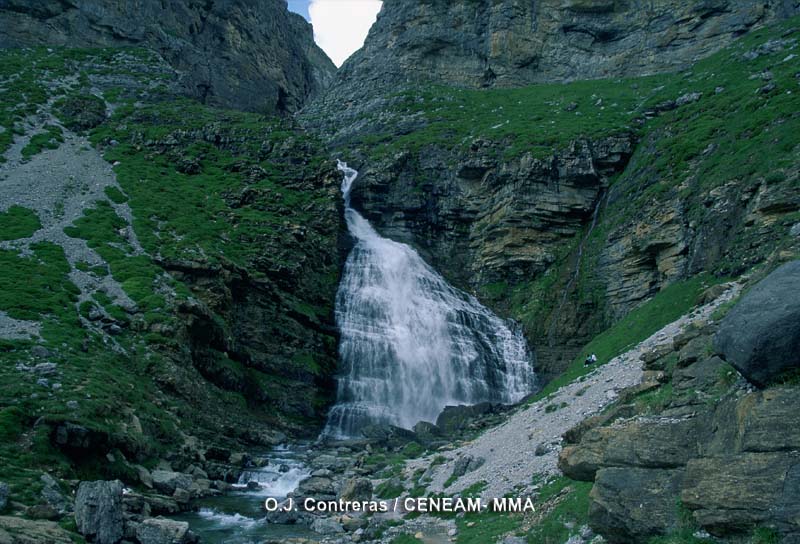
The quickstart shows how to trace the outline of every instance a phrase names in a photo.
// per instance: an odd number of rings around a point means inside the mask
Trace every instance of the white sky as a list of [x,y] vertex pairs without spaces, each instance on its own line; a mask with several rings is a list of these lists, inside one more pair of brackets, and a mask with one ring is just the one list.
[[369,29],[375,20],[382,4],[382,0],[311,0],[308,9],[316,43],[320,46],[338,67],[354,52],[362,46]]

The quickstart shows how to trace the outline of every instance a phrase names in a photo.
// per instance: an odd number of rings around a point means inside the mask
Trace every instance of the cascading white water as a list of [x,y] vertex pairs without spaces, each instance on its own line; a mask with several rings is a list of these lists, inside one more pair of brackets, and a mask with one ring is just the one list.
[[420,421],[434,422],[445,406],[484,402],[515,403],[534,390],[535,377],[526,343],[520,331],[485,308],[472,296],[452,287],[409,246],[381,237],[361,215],[350,206],[350,190],[358,172],[339,161],[344,177],[342,185],[346,224],[355,244],[347,259],[336,299],[336,319],[341,335],[337,403],[331,410],[323,436],[338,438],[357,437],[362,426],[378,423],[410,428]]

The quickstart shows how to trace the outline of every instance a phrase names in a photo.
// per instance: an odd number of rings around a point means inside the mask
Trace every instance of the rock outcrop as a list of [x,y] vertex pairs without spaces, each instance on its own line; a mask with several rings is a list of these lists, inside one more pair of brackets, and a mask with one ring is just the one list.
[[[797,483],[800,472],[800,421],[800,401],[795,386],[783,385],[756,391],[722,358],[709,354],[716,324],[692,329],[675,339],[674,350],[643,355],[645,373],[665,384],[645,394],[621,395],[628,401],[564,434],[565,445],[559,457],[559,467],[571,478],[593,482],[589,515],[591,527],[611,542],[646,542],[653,537],[688,528],[701,529],[722,539],[744,538],[758,528],[776,533],[788,543],[800,539],[800,487]],[[769,277],[750,291],[757,293],[772,283]]]
[[75,501],[75,519],[78,531],[92,542],[99,544],[115,544],[121,540],[124,534],[123,525],[123,487],[122,482],[118,481],[107,481],[81,482],[78,488]]
[[289,113],[297,110],[330,83],[336,67],[314,43],[311,26],[300,16],[289,12],[284,0],[226,0],[222,2],[195,2],[183,0],[129,2],[86,0],[9,0],[0,4],[0,48],[43,45],[77,47],[114,46],[135,46],[151,48],[161,54],[181,75],[181,84],[186,93],[207,103],[251,111]]
[[731,364],[751,382],[763,386],[791,369],[800,367],[800,280],[800,261],[795,261],[781,266],[748,292],[723,320],[714,341],[715,347],[724,357]]

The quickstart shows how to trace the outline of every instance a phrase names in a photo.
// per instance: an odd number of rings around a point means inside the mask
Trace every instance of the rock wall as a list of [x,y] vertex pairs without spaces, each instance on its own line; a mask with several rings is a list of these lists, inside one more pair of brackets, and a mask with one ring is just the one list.
[[0,4],[0,48],[44,45],[78,47],[113,46],[144,46],[159,52],[181,75],[181,83],[186,93],[207,103],[249,111],[289,113],[297,110],[329,84],[336,69],[334,65],[314,43],[311,26],[298,15],[288,12],[285,1],[228,0],[213,2],[189,0],[141,0],[136,2],[83,0],[3,0]]
[[370,112],[374,126],[391,95],[401,87],[416,83],[429,83],[471,88],[517,87],[538,83],[642,75],[680,69],[710,54],[756,27],[800,13],[798,0],[732,0],[683,2],[674,0],[494,0],[428,1],[386,0],[362,48],[351,56],[338,72],[331,88],[306,111],[310,122],[323,125],[326,131],[344,139],[353,131],[351,125],[363,112]]
[[[786,361],[782,368],[754,375],[763,388],[758,390],[745,380],[753,369],[766,370],[760,366],[759,354],[723,347],[724,353],[715,354],[711,339],[718,327],[724,332],[737,325],[740,311],[768,295],[778,300],[788,300],[800,268],[797,261],[783,266],[752,289],[719,324],[700,322],[675,338],[672,348],[643,354],[645,381],[650,385],[623,393],[624,401],[602,415],[587,420],[564,435],[565,444],[558,465],[571,478],[594,482],[589,513],[592,527],[611,542],[647,542],[651,537],[679,531],[702,529],[714,536],[734,541],[748,537],[757,529],[773,534],[783,542],[797,542],[800,538],[800,502],[798,480],[800,473],[800,437],[797,416],[800,405],[795,381],[781,377],[781,371],[795,370],[799,363],[790,345],[774,345],[775,355]],[[750,339],[771,333],[775,323],[756,318],[742,334]],[[781,321],[783,329],[792,337],[800,328],[796,314]],[[744,363],[744,378],[723,357]]]

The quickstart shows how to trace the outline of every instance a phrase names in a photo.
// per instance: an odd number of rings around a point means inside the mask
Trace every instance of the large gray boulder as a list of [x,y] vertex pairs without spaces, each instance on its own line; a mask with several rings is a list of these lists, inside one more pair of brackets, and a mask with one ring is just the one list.
[[732,309],[722,321],[714,342],[715,349],[749,381],[762,387],[787,370],[800,367],[800,261],[794,261],[781,266],[752,288]]
[[141,544],[189,544],[197,541],[195,535],[189,531],[189,526],[187,522],[178,521],[161,518],[150,518],[145,520],[136,528],[136,537]]
[[172,471],[162,470],[155,470],[151,472],[152,483],[156,490],[167,495],[171,495],[175,493],[176,489],[183,489],[188,490],[191,486],[193,480],[191,476],[187,474]]
[[75,519],[78,531],[90,541],[99,544],[115,544],[123,538],[123,485],[119,480],[106,481],[80,482],[75,499]]

